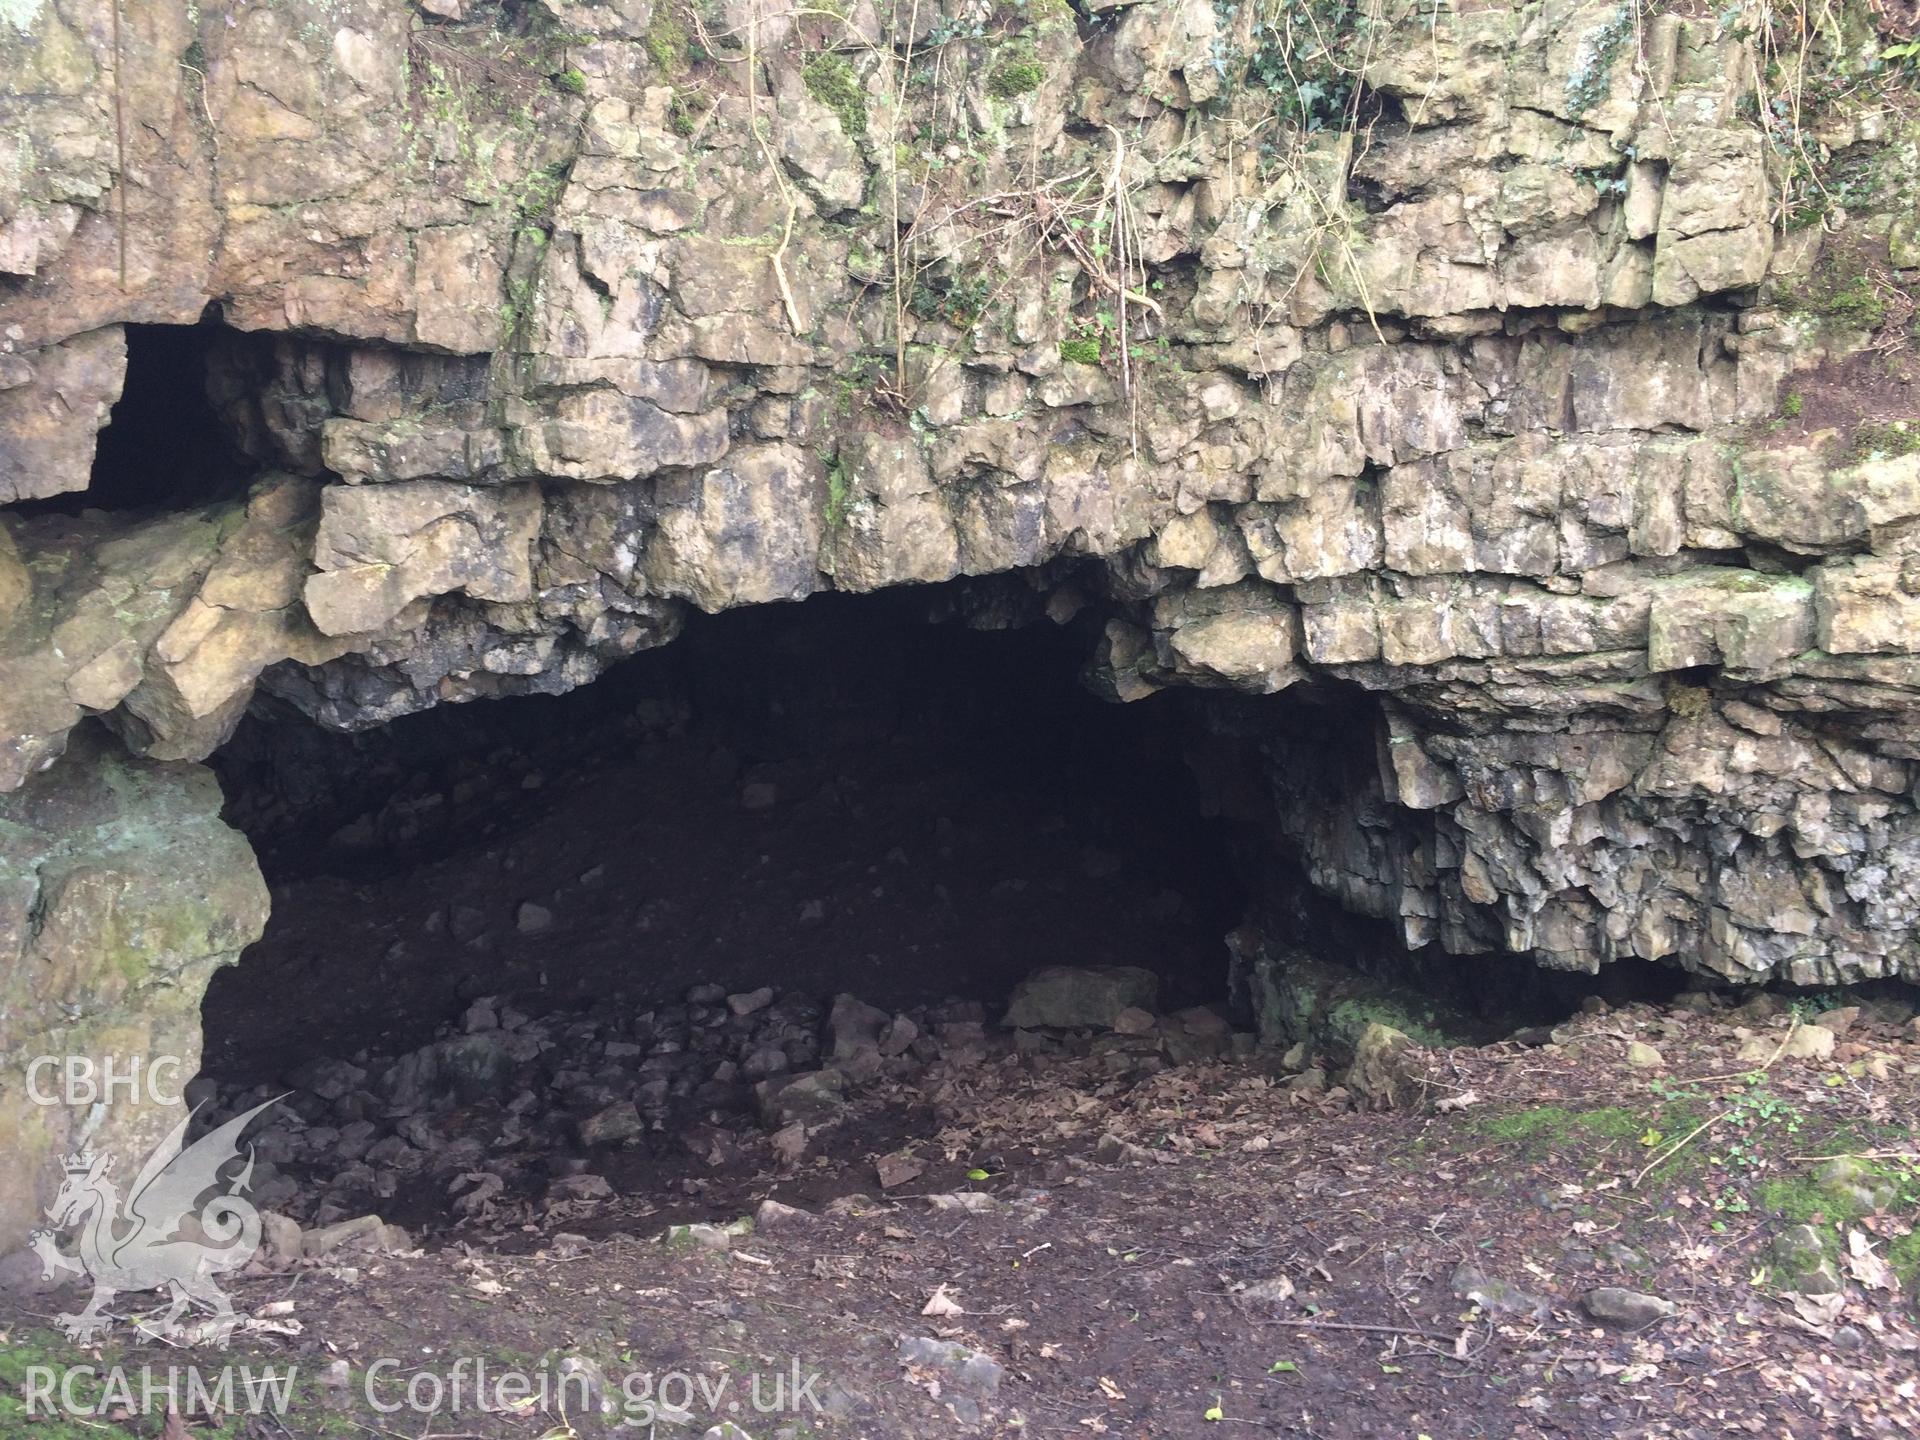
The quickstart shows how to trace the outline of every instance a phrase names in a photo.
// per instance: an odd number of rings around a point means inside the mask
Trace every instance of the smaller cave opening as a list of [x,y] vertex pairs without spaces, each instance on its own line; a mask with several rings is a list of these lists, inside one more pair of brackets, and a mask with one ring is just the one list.
[[210,315],[193,325],[131,324],[124,326],[127,352],[123,389],[97,439],[87,489],[15,507],[21,513],[77,514],[84,510],[145,512],[186,510],[243,494],[258,468],[242,451],[216,403],[216,380],[237,334]]

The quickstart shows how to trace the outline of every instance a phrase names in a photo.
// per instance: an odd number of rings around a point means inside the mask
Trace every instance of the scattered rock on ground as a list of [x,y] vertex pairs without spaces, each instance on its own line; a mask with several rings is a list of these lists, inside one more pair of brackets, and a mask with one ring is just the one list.
[[1820,1231],[1810,1224],[1797,1224],[1782,1233],[1773,1243],[1769,1252],[1782,1288],[1804,1295],[1817,1296],[1840,1294],[1844,1287],[1828,1244]]
[[843,1072],[831,1069],[806,1073],[790,1079],[772,1079],[760,1082],[755,1091],[763,1121],[771,1128],[779,1128],[798,1121],[812,1126],[834,1118],[844,1106],[847,1081]]
[[1519,1317],[1543,1320],[1550,1314],[1551,1307],[1547,1299],[1527,1291],[1507,1281],[1490,1276],[1473,1265],[1462,1265],[1455,1270],[1451,1282],[1455,1294],[1474,1303],[1490,1314],[1506,1318]]
[[1583,1306],[1594,1319],[1635,1326],[1646,1325],[1672,1314],[1676,1308],[1672,1302],[1654,1295],[1618,1287],[1604,1286],[1589,1291],[1583,1298]]
[[1797,1028],[1786,1042],[1785,1055],[1790,1058],[1805,1059],[1820,1061],[1832,1059],[1837,1039],[1834,1031],[1818,1025],[1804,1025]]
[[982,1416],[982,1405],[996,1397],[1005,1372],[1003,1366],[989,1355],[953,1341],[924,1337],[903,1338],[896,1351],[898,1360],[912,1378],[925,1385],[945,1401],[963,1423],[976,1425]]

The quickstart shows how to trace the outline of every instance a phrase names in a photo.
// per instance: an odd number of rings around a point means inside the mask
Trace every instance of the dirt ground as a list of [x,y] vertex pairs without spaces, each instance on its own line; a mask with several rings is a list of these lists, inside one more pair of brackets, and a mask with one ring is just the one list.
[[[12,1437],[583,1437],[614,1432],[699,1435],[728,1420],[749,1436],[1319,1436],[1886,1436],[1918,1433],[1920,1178],[1913,1138],[1920,1041],[1904,1002],[1822,1015],[1761,997],[1739,1010],[1705,1001],[1582,1014],[1545,1043],[1423,1053],[1426,1101],[1411,1111],[1372,1113],[1262,1062],[1181,1066],[1118,1079],[1096,1058],[1047,1064],[936,1064],[906,1094],[880,1087],[859,1101],[850,1131],[926,1162],[926,1173],[883,1194],[870,1153],[826,1146],[795,1176],[768,1162],[751,1194],[708,1218],[730,1223],[763,1197],[819,1205],[736,1233],[663,1236],[656,1216],[581,1239],[576,1217],[527,1218],[517,1253],[484,1238],[418,1253],[343,1255],[238,1280],[234,1300],[255,1321],[230,1352],[144,1343],[123,1325],[104,1348],[76,1350],[51,1328],[77,1297],[43,1296],[0,1313],[0,1433]],[[30,1366],[216,1367],[241,1360],[297,1372],[284,1414],[26,1416]],[[1831,1258],[1838,1294],[1794,1294],[1776,1241],[1806,1222]],[[474,1361],[490,1374],[590,1375],[535,1402],[474,1409]],[[1634,1324],[1597,1321],[1585,1308],[1596,1286],[1617,1286],[1667,1302]],[[686,1395],[692,1412],[671,1424],[643,1402]],[[752,1395],[771,1405],[777,1373],[797,1411],[760,1414]],[[1830,1156],[1863,1156],[1836,1187]]]

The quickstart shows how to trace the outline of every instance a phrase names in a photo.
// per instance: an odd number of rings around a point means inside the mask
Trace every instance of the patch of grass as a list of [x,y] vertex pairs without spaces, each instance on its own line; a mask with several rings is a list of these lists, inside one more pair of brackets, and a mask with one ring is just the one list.
[[1781,405],[1780,413],[1783,418],[1790,419],[1798,418],[1802,414],[1804,407],[1804,397],[1798,392],[1789,392],[1784,398]]
[[1762,1183],[1754,1194],[1759,1208],[1769,1214],[1793,1223],[1842,1222],[1852,1217],[1848,1205],[1817,1183],[1811,1173],[1775,1177]]
[[1561,1105],[1544,1105],[1525,1110],[1475,1118],[1472,1127],[1489,1138],[1504,1143],[1550,1142],[1554,1144],[1575,1142],[1582,1139],[1631,1140],[1641,1135],[1647,1127],[1647,1117],[1637,1111],[1623,1107],[1602,1107],[1591,1110],[1577,1110]]
[[1889,1242],[1883,1256],[1909,1294],[1920,1286],[1920,1227],[1910,1233]]
[[811,57],[802,68],[802,78],[810,94],[822,104],[835,112],[844,133],[851,138],[863,138],[867,132],[866,98],[851,64],[846,58],[831,52],[822,52]]
[[[1855,1163],[1851,1179],[1843,1183],[1826,1182],[1816,1168],[1770,1178],[1755,1189],[1755,1201],[1761,1210],[1787,1224],[1811,1224],[1826,1231],[1829,1245],[1836,1253],[1843,1230],[1876,1211],[1910,1217],[1920,1213],[1920,1170],[1905,1165],[1863,1160]],[[1882,1255],[1908,1290],[1920,1284],[1920,1229],[1888,1241]]]

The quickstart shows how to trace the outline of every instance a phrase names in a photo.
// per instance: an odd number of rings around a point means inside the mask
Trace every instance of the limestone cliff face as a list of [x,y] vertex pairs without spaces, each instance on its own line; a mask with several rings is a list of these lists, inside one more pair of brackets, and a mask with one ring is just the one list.
[[[128,5],[117,67],[105,0],[28,0],[0,14],[8,164],[0,174],[0,495],[17,500],[78,490],[125,367],[121,323],[193,322],[210,302],[234,330],[211,367],[214,397],[261,474],[247,501],[183,514],[15,517],[0,565],[0,777],[11,786],[56,758],[79,717],[100,714],[135,748],[168,759],[207,754],[262,685],[330,725],[363,726],[443,701],[575,686],[703,610],[1015,570],[1110,615],[1098,670],[1118,699],[1180,684],[1258,692],[1343,684],[1377,695],[1379,765],[1360,786],[1276,760],[1269,808],[1330,894],[1458,953],[1511,949],[1575,970],[1640,956],[1740,980],[1918,977],[1920,456],[1771,427],[1795,381],[1892,336],[1919,253],[1907,122],[1867,97],[1783,135],[1779,64],[1750,26],[1607,3],[1381,6],[1324,50],[1308,9],[1183,0],[826,5],[334,0]],[[1848,215],[1802,160],[1849,166]],[[1867,33],[1833,41],[1834,63],[1873,50]]]

